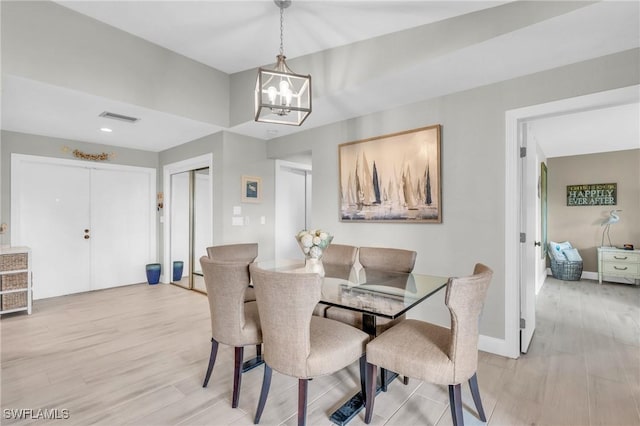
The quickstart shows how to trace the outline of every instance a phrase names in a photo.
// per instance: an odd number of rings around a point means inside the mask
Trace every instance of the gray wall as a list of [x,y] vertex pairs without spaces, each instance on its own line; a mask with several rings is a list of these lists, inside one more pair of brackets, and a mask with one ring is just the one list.
[[[312,223],[333,233],[337,241],[363,246],[370,245],[406,248],[418,251],[416,272],[447,276],[469,274],[476,262],[484,262],[496,271],[486,302],[481,328],[481,334],[500,339],[505,338],[505,285],[514,286],[518,283],[505,283],[504,269],[505,197],[505,112],[513,109],[596,92],[638,84],[640,80],[638,49],[621,53],[414,104],[357,118],[269,141],[267,154],[271,158],[282,158],[294,153],[311,150],[313,158],[313,202]],[[341,223],[338,218],[338,144],[425,126],[442,123],[442,224],[391,224]],[[419,306],[411,315],[444,324],[448,323],[448,313],[443,306],[443,294]]]
[[[274,204],[274,161],[266,159],[266,143],[260,140],[227,132],[220,132],[162,152],[160,154],[158,174],[162,177],[164,165],[184,160],[208,153],[213,153],[213,188],[214,244],[250,242],[259,242],[259,258],[268,259],[274,257]],[[242,175],[258,176],[262,178],[262,202],[257,204],[241,203],[241,179]],[[245,226],[231,226],[234,206],[240,206],[245,222]],[[160,245],[161,249],[160,258],[162,258],[163,237],[161,229]],[[261,215],[267,220],[265,225],[260,224]]]
[[[622,209],[620,222],[611,227],[610,234],[612,243],[617,246],[621,246],[626,242],[640,248],[640,149],[606,153],[552,158],[548,159],[548,236],[551,241],[569,241],[579,250],[584,262],[583,271],[597,272],[597,248],[601,243],[603,228],[601,224],[608,216],[611,209]],[[595,183],[617,183],[617,198],[618,202],[616,206],[566,206],[566,185],[593,184]],[[609,244],[605,236],[605,245]]]

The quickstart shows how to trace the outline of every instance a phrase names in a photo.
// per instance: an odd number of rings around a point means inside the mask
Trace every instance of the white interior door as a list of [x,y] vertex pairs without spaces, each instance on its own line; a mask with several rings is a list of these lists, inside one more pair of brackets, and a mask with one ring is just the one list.
[[521,320],[520,333],[520,349],[522,353],[526,353],[533,337],[536,325],[536,271],[540,254],[540,248],[535,245],[538,235],[537,231],[538,213],[538,176],[537,157],[535,149],[535,144],[528,141],[527,128],[526,123],[521,125],[521,146],[526,147],[526,156],[521,159],[521,209],[521,228],[526,236],[526,241],[521,244],[520,299],[520,316]]
[[90,264],[91,241],[84,238],[84,229],[90,229],[90,210],[88,201],[90,194],[90,169],[69,166],[48,164],[37,161],[24,161],[12,178],[12,224],[12,245],[26,245],[31,247],[33,259],[33,299],[39,299],[91,290]]
[[311,172],[308,166],[302,165],[298,169],[290,163],[277,163],[276,192],[276,242],[275,249],[277,258],[302,258],[303,255],[294,237],[300,231],[310,226],[308,219],[308,213],[310,209],[311,196],[310,191],[310,180]]
[[149,223],[149,207],[153,202],[155,195],[150,189],[150,174],[137,170],[106,170],[96,169],[92,171],[91,210],[91,224],[90,233],[92,252],[92,289],[100,289],[137,283],[146,281],[145,264],[150,262],[155,256],[148,243],[153,240]]
[[12,159],[12,222],[15,229],[12,235],[12,244],[31,246],[33,255],[33,296],[38,299],[146,281],[144,265],[155,259],[155,169],[108,165],[95,165],[84,162],[13,154]]

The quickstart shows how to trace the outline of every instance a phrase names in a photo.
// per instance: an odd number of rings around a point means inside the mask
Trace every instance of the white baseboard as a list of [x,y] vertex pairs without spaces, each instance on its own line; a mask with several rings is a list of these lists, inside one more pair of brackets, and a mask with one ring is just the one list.
[[520,355],[519,351],[514,354],[512,349],[508,347],[506,340],[483,335],[479,335],[478,349],[486,352],[510,358],[517,359]]

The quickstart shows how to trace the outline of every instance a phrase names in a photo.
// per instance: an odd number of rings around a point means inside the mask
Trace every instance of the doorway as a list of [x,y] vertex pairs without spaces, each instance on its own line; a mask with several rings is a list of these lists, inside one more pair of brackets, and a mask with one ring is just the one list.
[[213,245],[212,184],[211,154],[168,165],[164,167],[164,186],[167,190],[163,197],[168,201],[165,205],[165,236],[165,252],[164,261],[166,273],[163,278],[163,282],[169,282],[184,288],[206,293],[206,289],[199,261],[200,257],[206,255],[206,248]]
[[[525,197],[531,197],[531,191],[537,191],[537,183],[540,176],[540,163],[545,156],[537,157],[534,165],[524,166],[530,162],[522,161],[520,155],[523,144],[523,130],[527,123],[538,119],[582,111],[594,110],[638,101],[638,86],[633,86],[512,110],[505,113],[506,134],[505,219],[505,283],[514,283],[505,285],[506,310],[505,315],[505,341],[500,353],[513,358],[518,358],[521,352],[526,352],[526,340],[521,347],[521,323],[525,327],[532,324],[535,328],[535,301],[537,291],[546,275],[545,261],[539,248],[531,250],[535,243],[540,240],[540,217],[534,214],[524,215],[522,210],[526,204]],[[535,185],[526,184],[527,176],[531,176],[525,167],[536,172]],[[527,154],[532,153],[530,160],[539,154],[534,145],[527,142]],[[521,244],[521,232],[527,236]],[[534,328],[525,332],[533,336]]]
[[30,246],[33,254],[33,299],[38,299],[138,283],[146,281],[145,264],[155,261],[156,253],[155,208],[156,169],[16,154],[12,154],[11,216],[13,221],[12,244]]
[[298,232],[311,226],[311,204],[312,172],[310,164],[280,160],[276,160],[275,185],[276,185],[275,200],[276,209],[275,218],[275,252],[276,258],[300,258],[302,253],[294,237]]

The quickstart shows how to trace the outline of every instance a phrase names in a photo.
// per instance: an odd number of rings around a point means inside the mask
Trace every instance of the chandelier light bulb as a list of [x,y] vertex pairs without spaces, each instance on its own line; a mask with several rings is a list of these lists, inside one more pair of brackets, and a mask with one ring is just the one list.
[[275,103],[276,98],[278,93],[277,89],[273,86],[271,86],[267,89],[269,101],[271,104]]

